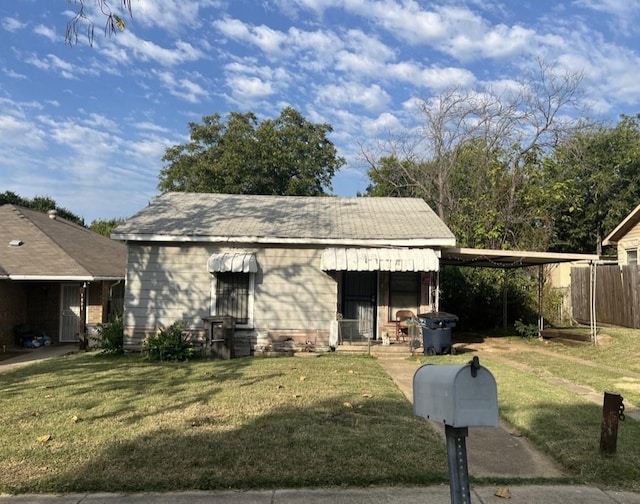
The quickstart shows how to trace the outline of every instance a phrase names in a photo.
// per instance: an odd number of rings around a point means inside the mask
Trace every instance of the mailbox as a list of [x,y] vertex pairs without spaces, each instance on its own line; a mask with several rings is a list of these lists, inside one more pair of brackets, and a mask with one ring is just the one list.
[[465,365],[440,365],[426,364],[417,369],[413,378],[414,413],[418,416],[454,427],[467,427],[498,426],[498,415],[497,388],[495,380],[491,372],[479,364],[476,356],[472,361]]

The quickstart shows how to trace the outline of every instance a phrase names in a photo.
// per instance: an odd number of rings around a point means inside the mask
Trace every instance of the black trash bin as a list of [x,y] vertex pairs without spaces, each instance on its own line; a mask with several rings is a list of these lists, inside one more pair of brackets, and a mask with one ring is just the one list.
[[457,316],[453,314],[445,312],[429,312],[431,313],[419,314],[417,317],[421,327],[423,344],[423,351],[425,355],[431,355],[453,353],[452,339],[451,334],[458,320]]

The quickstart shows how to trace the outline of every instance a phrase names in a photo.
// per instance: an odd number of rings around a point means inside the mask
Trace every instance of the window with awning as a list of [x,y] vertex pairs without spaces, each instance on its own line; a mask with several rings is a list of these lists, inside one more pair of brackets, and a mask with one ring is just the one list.
[[208,271],[213,274],[212,281],[212,295],[211,315],[220,316],[232,316],[235,320],[236,326],[252,327],[253,323],[253,305],[255,274],[258,270],[256,257],[254,252],[240,251],[227,251],[213,254],[208,258]]
[[321,258],[321,270],[326,271],[377,271],[400,272],[418,272],[439,271],[439,256],[433,249],[425,248],[329,248],[324,251]]

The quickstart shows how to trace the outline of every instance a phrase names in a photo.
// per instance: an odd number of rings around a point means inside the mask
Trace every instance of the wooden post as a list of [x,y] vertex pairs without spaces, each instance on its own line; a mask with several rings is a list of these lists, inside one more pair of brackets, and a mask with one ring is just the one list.
[[604,397],[601,429],[600,452],[606,455],[612,455],[616,453],[617,447],[617,439],[618,423],[623,410],[622,401],[623,399],[620,394],[605,392]]

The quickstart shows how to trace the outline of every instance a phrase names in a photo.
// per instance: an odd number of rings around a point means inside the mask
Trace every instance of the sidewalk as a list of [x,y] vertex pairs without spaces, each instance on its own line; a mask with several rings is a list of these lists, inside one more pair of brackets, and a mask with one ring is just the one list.
[[[451,500],[448,486],[435,486],[420,488],[404,488],[382,487],[358,489],[308,489],[286,490],[197,492],[128,494],[117,494],[97,493],[93,494],[39,495],[0,496],[0,504],[159,504],[318,504],[412,504],[417,503],[440,504],[449,504]],[[609,492],[586,486],[543,486],[533,485],[509,487],[510,499],[495,496],[496,487],[471,487],[471,501],[475,504],[573,504],[640,504],[640,495],[627,493]]]
[[60,357],[78,351],[78,345],[74,343],[60,343],[52,345],[39,347],[34,349],[19,349],[25,352],[21,355],[5,360],[0,360],[0,373],[4,371],[13,369],[55,357]]
[[[466,441],[469,476],[476,477],[529,478],[557,478],[565,475],[561,467],[556,464],[552,459],[536,450],[526,439],[503,424],[499,427],[469,428],[469,434]],[[403,356],[397,356],[380,355],[378,360],[386,372],[390,375],[409,401],[413,403],[413,375],[420,364]],[[440,423],[430,422],[441,434],[444,442],[444,426]]]

